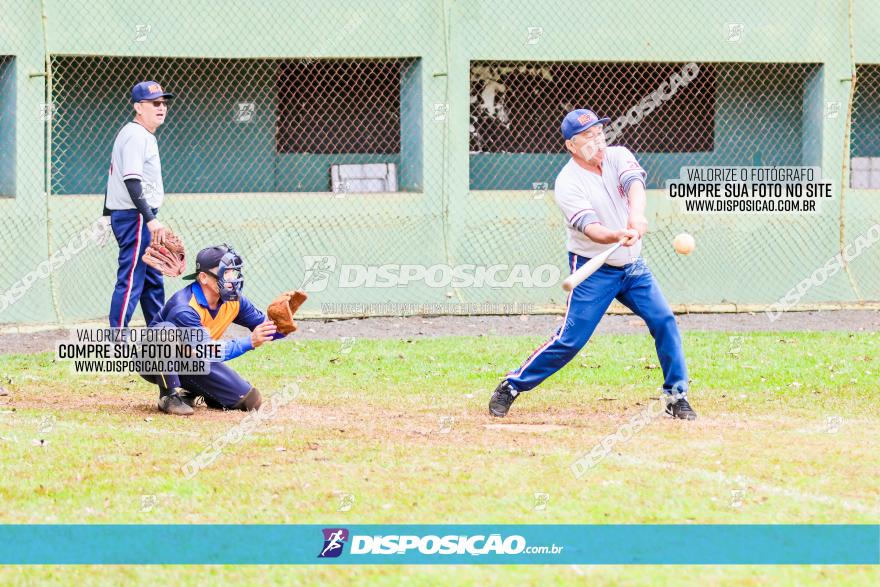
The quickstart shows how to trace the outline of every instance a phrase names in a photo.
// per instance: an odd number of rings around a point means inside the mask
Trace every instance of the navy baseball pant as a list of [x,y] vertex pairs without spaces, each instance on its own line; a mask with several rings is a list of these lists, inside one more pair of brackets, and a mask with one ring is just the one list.
[[[686,394],[688,387],[688,375],[680,336],[674,316],[656,281],[642,258],[622,268],[604,265],[571,292],[564,323],[549,341],[537,349],[518,369],[507,374],[507,380],[515,390],[524,391],[534,388],[573,359],[587,342],[610,305],[615,298],[645,321],[654,340],[658,357],[664,376],[663,390],[669,394]],[[569,252],[569,264],[572,273],[590,259]]]
[[[222,407],[231,408],[241,400],[251,389],[252,385],[225,363],[219,362],[210,362],[210,373],[199,375],[181,375],[170,373],[159,375],[141,375],[146,381],[168,389],[180,387],[205,398],[207,406],[218,408]],[[159,322],[151,328],[177,328],[177,326],[169,322]]]
[[150,234],[143,217],[135,208],[130,210],[115,210],[111,212],[111,226],[119,247],[117,279],[111,302],[109,321],[111,327],[127,327],[137,305],[140,301],[146,324],[150,324],[164,305],[164,287],[162,275],[159,271],[146,265],[141,259],[150,241]]

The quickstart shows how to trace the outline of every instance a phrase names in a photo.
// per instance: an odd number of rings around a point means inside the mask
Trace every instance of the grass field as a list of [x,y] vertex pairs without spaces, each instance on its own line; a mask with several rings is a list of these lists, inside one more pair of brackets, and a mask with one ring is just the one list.
[[[519,363],[542,340],[529,337],[461,337],[376,340],[284,342],[270,344],[233,362],[267,396],[295,381],[302,392],[287,406],[189,480],[180,467],[241,421],[244,414],[200,409],[188,420],[157,413],[153,388],[135,376],[77,376],[46,354],[0,356],[0,373],[13,380],[10,397],[0,398],[0,523],[13,523],[876,523],[880,512],[880,397],[875,384],[880,366],[878,335],[873,333],[683,333],[692,381],[691,402],[701,417],[694,423],[657,418],[578,480],[569,466],[642,410],[657,394],[661,377],[650,336],[597,336],[569,366],[535,391],[520,397],[506,420],[490,419],[485,404],[501,373]],[[219,580],[247,584],[443,584],[738,585],[879,584],[877,567],[571,567],[436,567],[9,567],[0,569],[0,584],[216,584]],[[174,545],[178,548],[211,548],[207,545]]]

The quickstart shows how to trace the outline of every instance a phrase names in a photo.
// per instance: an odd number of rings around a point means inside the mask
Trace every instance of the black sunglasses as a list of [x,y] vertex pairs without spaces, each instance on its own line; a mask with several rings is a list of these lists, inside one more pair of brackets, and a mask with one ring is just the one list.
[[154,107],[158,108],[162,105],[165,105],[167,107],[171,106],[169,102],[164,100],[143,100],[145,101],[141,101],[141,103],[151,103]]

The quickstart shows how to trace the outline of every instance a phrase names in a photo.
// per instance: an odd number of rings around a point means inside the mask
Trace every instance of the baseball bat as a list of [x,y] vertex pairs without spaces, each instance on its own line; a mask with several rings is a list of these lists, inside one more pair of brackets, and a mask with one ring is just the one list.
[[571,291],[601,267],[610,255],[622,245],[622,241],[610,246],[610,247],[600,254],[592,258],[579,268],[563,281],[562,286],[563,290],[569,292]]

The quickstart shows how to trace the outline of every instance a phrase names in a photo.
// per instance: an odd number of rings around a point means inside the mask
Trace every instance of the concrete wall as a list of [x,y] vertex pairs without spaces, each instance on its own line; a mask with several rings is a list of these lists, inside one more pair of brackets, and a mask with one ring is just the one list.
[[[243,137],[233,148],[241,154],[241,168],[218,170],[206,165],[200,177],[173,177],[183,158],[205,157],[211,137],[172,144],[174,110],[160,140],[167,181],[174,185],[160,216],[182,233],[192,252],[219,239],[235,243],[246,257],[248,292],[259,304],[302,281],[305,255],[333,255],[339,263],[518,263],[564,265],[564,230],[550,192],[537,200],[530,190],[471,190],[469,142],[469,62],[489,60],[557,60],[819,64],[816,74],[785,87],[801,99],[802,109],[774,110],[773,102],[761,102],[761,124],[775,125],[787,143],[781,147],[734,134],[716,137],[716,149],[731,141],[751,140],[755,148],[745,163],[820,162],[826,175],[834,179],[836,197],[815,216],[734,218],[685,216],[658,190],[650,192],[649,213],[653,230],[646,243],[646,255],[672,303],[768,303],[780,297],[837,252],[843,218],[848,241],[880,219],[880,201],[875,191],[847,191],[844,207],[839,197],[851,69],[847,3],[747,0],[719,3],[690,1],[656,4],[622,0],[595,3],[456,0],[389,2],[263,2],[246,5],[228,0],[183,3],[160,0],[147,6],[132,0],[83,2],[45,0],[45,40],[40,2],[0,0],[0,55],[14,55],[15,198],[0,198],[0,254],[14,262],[0,279],[3,292],[82,231],[100,213],[101,196],[45,196],[45,126],[38,109],[47,99],[44,72],[45,53],[60,55],[221,58],[415,57],[420,62],[406,99],[406,138],[401,147],[423,162],[420,170],[401,163],[401,183],[417,187],[414,193],[389,194],[284,193],[288,184],[263,193],[222,193],[270,153],[266,140]],[[105,316],[113,283],[116,251],[112,244],[106,249],[88,247],[46,278],[37,279],[14,305],[0,303],[0,322],[72,321]],[[557,306],[564,302],[560,289],[471,289],[451,291],[423,286],[391,289],[328,289],[313,296],[306,310],[320,311],[320,302],[382,302],[513,301]],[[806,295],[803,302],[880,300],[879,252],[869,251],[852,264],[852,280],[840,273]],[[854,44],[859,63],[880,63],[880,49],[873,23],[880,21],[880,4],[856,0]],[[738,118],[761,97],[759,80],[726,79],[730,101],[720,104],[719,117]],[[671,253],[669,238],[682,230],[696,235],[699,253],[684,260]],[[666,173],[698,156],[645,156],[644,163]],[[819,106],[829,102],[842,104],[840,117],[828,118]],[[95,140],[95,160],[109,154],[109,140]],[[743,24],[741,39],[729,41],[728,24]],[[272,178],[255,173],[253,185],[271,189]],[[526,43],[529,27],[544,30],[538,43]],[[59,163],[77,169],[82,161],[60,159]],[[146,37],[135,34],[140,24],[150,25]],[[447,116],[437,116],[437,105],[445,105]],[[12,155],[4,148],[2,169]],[[217,191],[197,194],[208,184]],[[250,82],[238,86],[245,97]],[[181,283],[169,280],[168,293]],[[303,189],[317,186],[304,178]],[[204,116],[227,116],[206,110]]]

